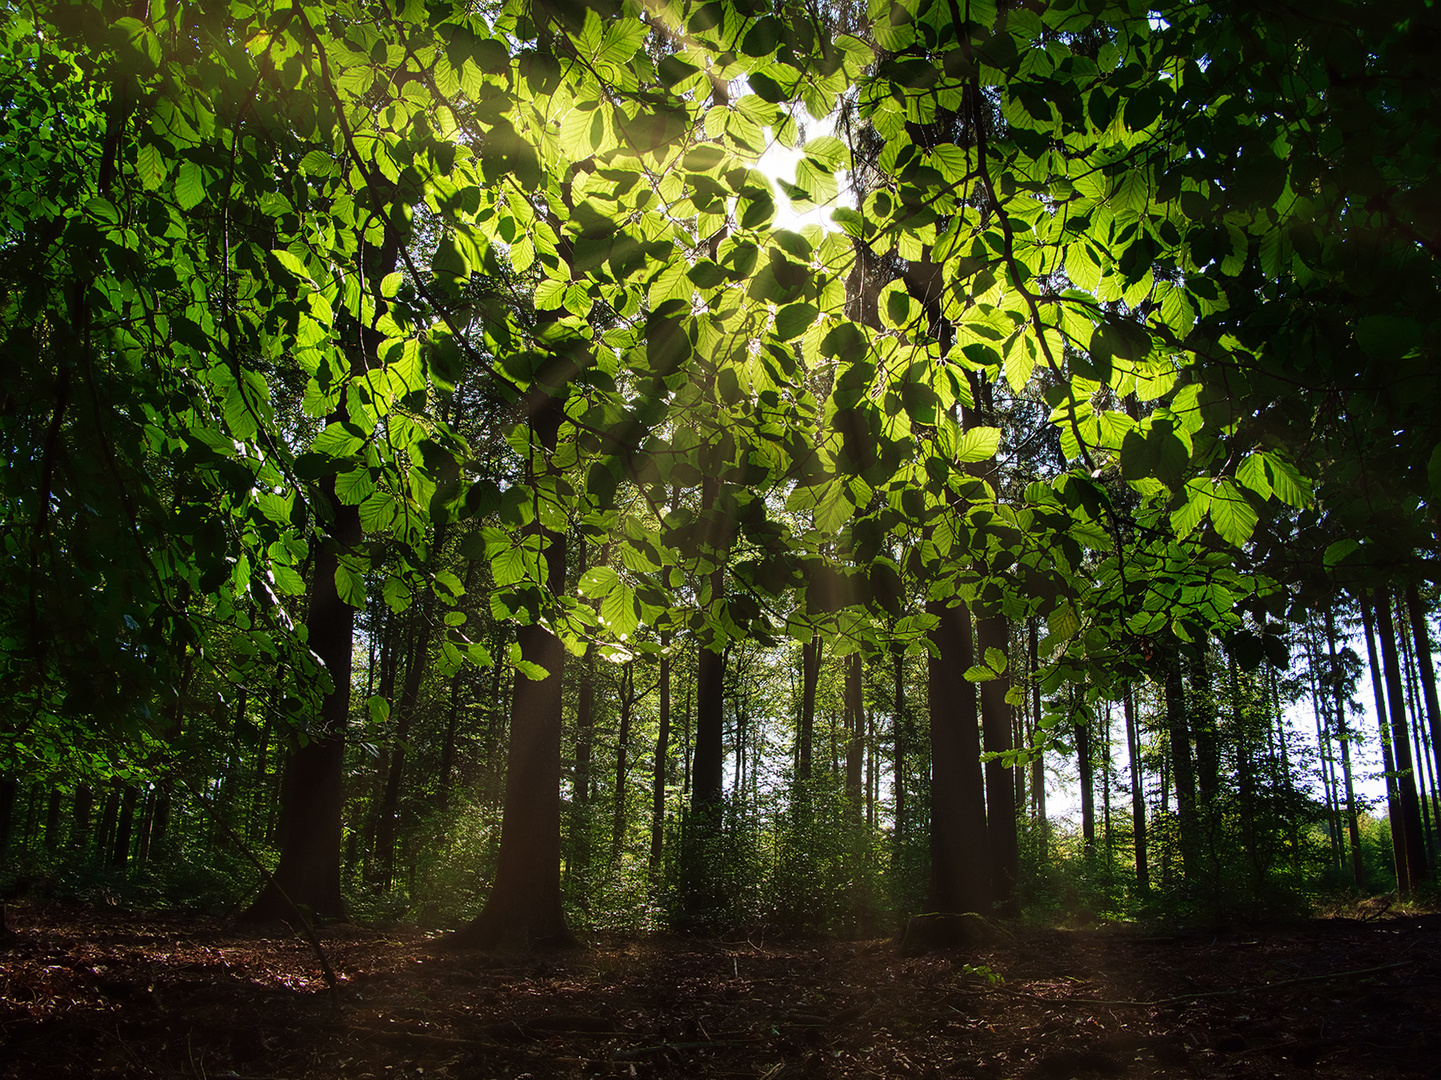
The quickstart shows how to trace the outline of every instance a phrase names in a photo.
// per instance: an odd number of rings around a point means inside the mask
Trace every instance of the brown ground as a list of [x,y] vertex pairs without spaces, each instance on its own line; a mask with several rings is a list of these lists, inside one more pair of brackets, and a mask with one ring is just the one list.
[[336,927],[321,933],[341,982],[332,997],[310,948],[278,926],[266,931],[192,918],[12,906],[9,941],[0,942],[0,1078],[183,1077],[225,1080],[368,1078],[741,1077],[1209,1078],[1322,1077],[1327,1079],[1441,1077],[1441,916],[1314,921],[1281,931],[1148,937],[1117,930],[1025,932],[977,953],[903,957],[887,942],[698,941],[663,937],[599,940],[584,948],[516,958],[442,952],[421,935]]

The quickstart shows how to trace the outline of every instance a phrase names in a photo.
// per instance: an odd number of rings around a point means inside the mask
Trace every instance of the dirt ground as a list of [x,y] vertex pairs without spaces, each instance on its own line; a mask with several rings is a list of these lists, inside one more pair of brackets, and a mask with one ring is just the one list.
[[1159,937],[1118,930],[1025,931],[969,954],[902,955],[888,942],[599,938],[580,948],[517,957],[451,952],[422,935],[337,926],[320,931],[339,983],[332,994],[310,946],[283,927],[249,928],[196,918],[12,905],[0,951],[0,1078],[179,1077],[213,1080],[314,1080],[415,1077],[478,1080],[604,1077],[883,1077],[1066,1078],[1075,1077],[1376,1078],[1441,1077],[1441,915],[1318,920],[1267,932],[1192,933]]

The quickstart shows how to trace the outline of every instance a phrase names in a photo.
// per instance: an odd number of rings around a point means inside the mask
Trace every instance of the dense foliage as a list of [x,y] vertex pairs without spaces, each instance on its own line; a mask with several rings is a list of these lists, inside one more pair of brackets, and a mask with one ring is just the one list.
[[[1426,612],[1436,579],[1437,418],[1436,115],[1428,74],[1439,19],[1424,2],[1240,11],[1206,4],[903,2],[507,3],[132,4],[79,0],[5,7],[0,138],[0,370],[4,551],[0,597],[0,832],[16,865],[140,862],[162,837],[245,893],[251,855],[279,864],[252,913],[364,903],[441,918],[480,909],[478,942],[557,936],[570,920],[870,927],[919,910],[1003,912],[1103,889],[1086,903],[1117,912],[1152,883],[1202,909],[1292,903],[1351,851],[1355,887],[1386,887],[1353,784],[1357,615],[1372,641],[1398,887],[1421,884],[1435,840],[1441,737]],[[1083,854],[1064,851],[1045,814],[1046,766],[1075,757]],[[1284,706],[1308,693],[1317,736],[1303,751]],[[772,179],[756,163],[772,143],[794,149],[794,174]],[[779,223],[844,195],[824,226]],[[1096,790],[1105,801],[1104,861],[1095,834]]]

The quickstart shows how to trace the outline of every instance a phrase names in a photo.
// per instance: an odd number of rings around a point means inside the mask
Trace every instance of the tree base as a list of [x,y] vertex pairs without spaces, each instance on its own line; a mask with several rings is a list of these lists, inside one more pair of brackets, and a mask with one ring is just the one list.
[[486,910],[465,926],[443,937],[439,942],[440,947],[453,950],[522,953],[545,948],[559,949],[577,947],[580,943],[562,920],[534,924],[529,919],[496,917],[490,910]]
[[928,913],[910,917],[904,928],[895,940],[900,952],[908,957],[945,949],[976,950],[988,944],[996,937],[995,927],[977,912],[964,913]]

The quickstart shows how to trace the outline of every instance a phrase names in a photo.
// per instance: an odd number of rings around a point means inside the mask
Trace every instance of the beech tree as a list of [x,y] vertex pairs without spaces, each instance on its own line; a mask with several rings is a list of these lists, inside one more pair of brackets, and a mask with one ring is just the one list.
[[[141,7],[94,1],[6,8],[0,152],[5,555],[0,630],[9,714],[35,719],[3,730],[6,775],[90,746],[163,746],[196,671],[229,702],[285,673],[276,711],[292,744],[280,865],[256,913],[289,903],[339,913],[340,805],[356,616],[374,589],[392,611],[435,610],[437,671],[496,662],[465,610],[466,582],[430,557],[451,527],[486,573],[489,616],[515,628],[504,829],[491,903],[465,937],[486,945],[566,936],[558,875],[565,659],[628,646],[640,632],[684,632],[699,648],[692,824],[713,831],[723,798],[720,691],[728,645],[793,639],[815,657],[926,653],[930,664],[933,896],[937,910],[1012,909],[1018,861],[1014,770],[1094,701],[1146,676],[1162,682],[1187,875],[1195,876],[1203,804],[1219,786],[1213,715],[1188,717],[1183,671],[1222,636],[1252,662],[1274,647],[1305,573],[1360,591],[1433,578],[1441,436],[1433,409],[1437,230],[1425,42],[1438,17],[1420,1],[1380,7],[1329,0],[1301,11],[1070,1],[874,0],[853,35],[790,0],[465,6],[408,2]],[[1055,468],[1012,486],[998,393],[1043,416]],[[504,451],[477,446],[444,405],[473,383],[504,408]],[[777,209],[825,207],[863,166],[864,191],[822,226],[778,227]],[[1012,742],[1028,679],[1056,705],[1029,748]],[[1389,601],[1381,625],[1398,759],[1406,730]],[[1045,624],[1024,678],[1010,653],[1010,626]],[[755,164],[771,142],[796,150],[794,176],[768,178]],[[567,555],[581,534],[610,555],[574,574]],[[846,104],[849,138],[806,133]],[[799,773],[810,769],[810,707],[803,702]]]

